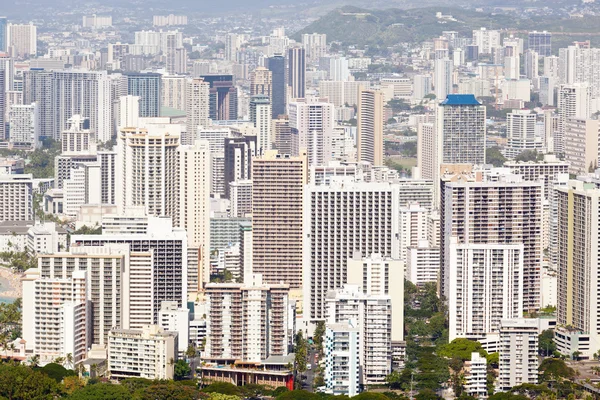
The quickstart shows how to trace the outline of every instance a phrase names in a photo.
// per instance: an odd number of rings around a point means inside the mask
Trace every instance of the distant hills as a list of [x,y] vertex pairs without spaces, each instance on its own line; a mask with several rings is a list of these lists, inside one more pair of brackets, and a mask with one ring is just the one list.
[[[350,6],[345,6],[332,11],[312,23],[294,35],[295,39],[299,40],[301,33],[326,33],[328,42],[339,41],[345,44],[391,46],[403,42],[413,42],[437,37],[445,30],[457,31],[464,36],[470,36],[473,29],[483,27],[500,29],[505,28],[524,31],[543,30],[563,32],[583,32],[583,36],[567,34],[560,38],[556,37],[552,40],[569,43],[574,40],[597,37],[600,17],[571,18],[567,19],[545,15],[538,17],[517,17],[508,13],[488,13],[458,8],[434,7],[411,9],[397,9],[371,10]],[[456,21],[436,19],[436,12],[441,12],[445,15],[452,15]]]

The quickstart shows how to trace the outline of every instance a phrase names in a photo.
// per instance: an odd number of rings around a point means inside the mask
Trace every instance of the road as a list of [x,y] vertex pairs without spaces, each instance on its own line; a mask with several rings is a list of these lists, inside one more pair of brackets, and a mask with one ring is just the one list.
[[307,379],[302,381],[302,388],[310,392],[313,392],[313,384],[315,376],[315,372],[317,364],[315,362],[315,357],[316,351],[311,347],[308,354],[308,360],[307,365],[311,366],[310,370],[308,369],[304,374]]

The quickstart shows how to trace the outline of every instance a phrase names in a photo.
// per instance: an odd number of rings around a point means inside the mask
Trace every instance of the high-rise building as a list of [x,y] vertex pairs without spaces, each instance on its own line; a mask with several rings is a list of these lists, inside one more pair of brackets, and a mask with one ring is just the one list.
[[559,83],[564,85],[579,84],[587,84],[591,93],[591,98],[596,98],[600,97],[600,71],[596,68],[590,68],[590,66],[595,65],[600,61],[600,48],[590,48],[589,45],[575,44],[574,45],[559,49],[558,65]]
[[5,86],[7,78],[7,71],[0,68],[0,140],[4,140],[7,139],[6,132],[6,123],[5,118],[6,116],[7,106]]
[[37,103],[33,103],[29,105],[21,105],[15,104],[11,105],[9,112],[10,143],[22,145],[24,144],[36,149],[41,145],[40,138],[40,121]]
[[134,128],[139,127],[140,107],[140,96],[126,95],[128,96],[121,96],[119,99],[119,111],[117,125],[117,129],[130,128]]
[[0,221],[28,221],[33,220],[33,179],[31,174],[14,174],[12,175],[0,175],[0,199],[3,199],[3,205],[0,209]]
[[252,160],[258,153],[256,136],[244,135],[240,136],[229,137],[225,138],[224,150],[225,162],[224,170],[225,190],[225,197],[231,197],[230,192],[230,184],[237,181],[244,180],[250,180],[252,177]]
[[100,163],[101,195],[101,204],[116,205],[116,166],[117,152],[112,150],[97,151],[97,158]]
[[112,16],[97,16],[95,13],[91,16],[83,16],[82,21],[82,26],[85,28],[103,28],[112,26]]
[[567,122],[569,118],[577,117],[586,119],[590,117],[591,111],[591,91],[588,83],[574,83],[576,84],[561,85],[558,94],[558,130],[554,134],[554,152],[558,154],[565,154],[565,142]]
[[238,61],[238,51],[240,50],[243,40],[243,36],[233,33],[228,33],[225,37],[225,59],[229,61],[236,62]]
[[292,99],[305,98],[306,82],[306,53],[304,48],[296,47],[288,49],[288,78],[287,82],[288,88],[288,96]]
[[479,53],[486,54],[493,54],[494,49],[501,47],[500,34],[499,30],[489,30],[483,27],[479,30],[473,30],[473,44],[478,47]]
[[569,163],[569,173],[576,174],[583,174],[587,172],[593,172],[598,166],[598,151],[597,146],[600,133],[600,125],[598,120],[582,118],[572,117],[566,120],[564,143],[564,160]]
[[465,392],[469,395],[482,399],[486,399],[488,397],[487,378],[487,359],[478,352],[471,352],[471,361],[467,360],[465,363]]
[[59,138],[58,133],[54,134],[53,123],[54,117],[52,113],[53,108],[52,95],[52,77],[53,73],[49,71],[39,70],[35,70],[23,71],[23,104],[30,104],[36,102],[39,108],[40,128],[40,137],[49,137],[58,140]]
[[153,15],[153,26],[157,26],[188,25],[188,19],[187,15],[178,15],[170,14],[166,16],[160,15]]
[[580,357],[591,359],[600,348],[600,312],[595,305],[600,296],[598,262],[600,255],[598,246],[600,221],[598,213],[600,206],[600,190],[592,183],[572,180],[568,182],[568,186],[557,189],[558,200],[557,204],[558,212],[558,250],[557,254],[558,286],[557,322],[558,326],[555,339],[558,351],[566,355],[579,351]]
[[[456,164],[465,163],[479,165],[483,165],[485,161],[486,137],[486,111],[485,106],[478,102],[473,95],[448,95],[445,100],[440,103],[437,109],[436,124],[436,142],[434,146],[434,151],[437,155],[440,164]],[[439,166],[434,169],[434,173],[439,170]]]
[[290,285],[290,289],[300,289],[303,285],[302,273],[303,257],[302,251],[303,225],[303,190],[307,180],[308,170],[306,154],[294,157],[287,155],[279,154],[275,151],[269,151],[260,157],[252,158],[252,175],[253,185],[252,189],[253,267],[253,273],[262,274],[265,283],[272,284],[283,282]]
[[506,119],[508,144],[505,155],[509,158],[514,158],[524,151],[529,150],[534,150],[541,151],[543,146],[542,138],[536,138],[536,129],[537,115],[528,110],[514,110],[510,113],[508,113]]
[[539,72],[539,54],[531,49],[525,53],[524,61],[525,75],[528,79],[532,80],[538,78]]
[[443,232],[440,236],[441,259],[440,291],[449,302],[457,300],[451,296],[452,287],[457,284],[451,274],[451,264],[458,261],[449,254],[454,239],[456,246],[503,245],[523,244],[523,298],[522,309],[533,310],[540,308],[540,274],[542,230],[542,184],[537,182],[523,182],[520,177],[508,175],[498,182],[483,182],[472,174],[466,174],[456,178],[452,178],[453,182],[442,182],[440,215]]
[[351,321],[355,321],[358,330],[359,348],[360,382],[363,385],[381,384],[385,382],[385,377],[391,372],[392,362],[392,342],[391,338],[392,318],[392,307],[389,295],[379,294],[365,294],[359,286],[349,285],[342,285],[339,289],[330,292],[327,297],[327,313],[326,326]]
[[175,301],[180,306],[186,305],[188,298],[187,281],[188,277],[187,234],[184,229],[172,227],[171,218],[157,217],[139,216],[129,209],[127,215],[117,215],[103,216],[103,235],[72,235],[71,246],[88,246],[101,247],[107,244],[128,244],[130,248],[129,275],[129,328],[140,329],[145,325],[158,323],[159,307],[163,301]]
[[[68,120],[74,115],[79,115],[90,120],[90,129],[95,132],[96,140],[102,142],[110,141],[113,136],[112,103],[110,94],[111,90],[110,81],[105,71],[96,72],[54,71],[52,75],[50,98],[33,99],[30,101],[50,101],[52,116],[50,117],[53,122],[53,132],[52,137],[58,140],[61,134],[67,127]],[[41,118],[47,118],[47,115],[41,115]],[[42,109],[46,105],[41,105]]]
[[[404,263],[400,260],[387,257],[383,257],[379,254],[372,254],[367,257],[358,257],[348,260],[347,284],[359,286],[364,295],[386,295],[390,297],[392,311],[391,316],[391,338],[392,342],[401,342],[404,338]],[[389,282],[395,282],[391,286]]]
[[326,316],[325,303],[327,293],[340,287],[347,282],[347,262],[358,253],[363,257],[367,257],[374,253],[397,259],[399,255],[399,227],[398,186],[387,182],[359,182],[344,178],[335,180],[329,185],[316,185],[312,183],[304,190],[304,231],[303,235],[304,271],[304,314],[306,319],[310,321],[324,320]]
[[140,97],[139,106],[140,117],[159,117],[161,105],[162,96],[161,92],[162,88],[161,79],[162,75],[158,73],[126,72],[125,71],[124,76],[127,82],[127,94],[131,95]]
[[188,79],[186,76],[174,75],[163,75],[161,80],[162,84],[161,94],[162,92],[162,101],[161,103],[162,107],[166,107],[173,108],[177,110],[186,111],[186,92],[188,83]]
[[179,185],[180,189],[178,211],[180,215],[181,227],[186,229],[188,248],[198,248],[198,266],[196,291],[201,290],[203,284],[210,282],[210,273],[209,269],[210,261],[209,251],[210,241],[210,163],[211,159],[208,141],[196,140],[193,145],[183,145],[178,148],[179,156]]
[[429,211],[424,207],[415,202],[401,207],[399,208],[400,218],[400,229],[399,233],[400,241],[400,259],[406,263],[407,258],[407,248],[411,246],[416,246],[422,241],[427,239],[427,220]]
[[383,125],[384,123],[383,108],[384,98],[383,93],[377,90],[364,89],[360,88],[358,96],[357,129],[357,148],[358,162],[368,162],[375,166],[382,166],[384,161]]
[[244,284],[233,283],[206,284],[207,333],[204,359],[213,360],[241,360],[245,362],[261,362],[271,356],[287,356],[289,336],[287,325],[289,316],[288,298],[289,284],[264,284],[259,274],[244,278],[247,280]]
[[7,33],[8,35],[7,28],[8,23],[6,17],[0,17],[0,52],[6,52],[7,50]]
[[447,95],[453,93],[453,61],[447,58],[439,58],[434,61],[434,92],[438,101],[444,101]]
[[237,89],[234,84],[233,79],[233,75],[205,75],[200,77],[210,85],[209,94],[209,116],[213,121],[222,120],[236,120],[238,117],[238,98]]
[[252,180],[236,180],[229,184],[230,214],[234,217],[245,217],[252,213]]
[[439,245],[431,244],[427,241],[422,241],[416,246],[412,246],[408,247],[407,252],[406,271],[405,278],[417,286],[422,286],[428,283],[434,283],[438,281],[440,270],[440,250]]
[[272,74],[272,94],[271,98],[272,104],[272,118],[275,119],[282,115],[286,115],[286,104],[287,97],[285,69],[285,58],[281,55],[276,55],[267,59],[267,67]]
[[432,89],[432,80],[430,75],[415,75],[413,79],[413,97],[417,100],[421,100],[427,95],[431,93]]
[[334,109],[334,105],[320,98],[309,97],[305,99],[298,99],[288,104],[289,120],[289,124],[291,131],[291,136],[297,139],[297,145],[294,139],[292,149],[292,153],[297,154],[298,149],[307,149],[309,166],[326,165],[331,159],[331,153],[333,130],[335,126]]
[[348,65],[348,60],[344,57],[337,56],[330,58],[329,63],[329,79],[333,81],[347,81],[350,76]]
[[496,391],[510,391],[513,387],[525,384],[538,384],[538,322],[534,319],[520,319],[504,319],[501,321],[499,351],[499,373],[496,387]]
[[74,271],[69,279],[56,279],[40,276],[39,269],[29,269],[23,280],[23,306],[24,313],[23,325],[29,329],[23,332],[25,337],[29,339],[26,344],[31,349],[40,357],[40,362],[46,364],[51,362],[58,357],[65,357],[70,353],[73,358],[73,363],[78,363],[87,358],[87,350],[89,345],[90,329],[89,322],[91,317],[86,296],[87,288],[91,283],[86,275],[86,271]]
[[37,27],[32,23],[27,24],[7,24],[7,48],[8,52],[12,57],[20,59],[29,58],[37,55]]
[[206,127],[208,126],[210,121],[209,116],[210,111],[209,104],[209,96],[210,84],[204,81],[203,79],[196,78],[186,82],[186,101],[185,105],[186,117],[186,126],[187,136],[190,138],[195,138],[199,126]]
[[63,208],[63,213],[72,218],[76,217],[82,205],[89,204],[101,204],[101,189],[100,172],[101,166],[97,161],[92,163],[81,163],[76,165],[71,169],[69,179],[65,179],[63,182],[64,203]]
[[545,31],[541,32],[533,31],[528,33],[528,49],[534,51],[538,54],[543,57],[552,56],[552,51],[551,43],[552,33]]
[[271,149],[272,145],[271,129],[272,127],[272,111],[270,99],[267,95],[261,94],[251,96],[250,105],[250,119],[257,131],[257,152],[261,154]]
[[251,96],[259,94],[267,95],[272,101],[272,72],[264,67],[257,67],[254,71],[250,73],[250,94]]
[[488,333],[498,333],[501,318],[522,318],[523,295],[523,244],[497,244],[493,243],[471,244],[458,244],[456,238],[451,237],[449,246],[445,249],[448,262],[449,291],[447,296],[449,315],[449,340],[451,341],[458,337],[465,337],[477,340],[484,338]]
[[273,119],[272,122],[273,125],[272,130],[272,134],[276,142],[272,143],[272,147],[277,150],[281,154],[288,154],[292,155],[292,134],[290,125],[288,117],[280,117],[282,118]]
[[324,348],[325,356],[325,370],[324,374],[325,386],[335,395],[341,395],[354,396],[359,393],[360,371],[360,355],[361,351],[359,337],[360,333],[355,321],[352,320],[337,324],[328,324],[326,327]]
[[89,119],[83,117],[79,115],[73,115],[67,122],[67,127],[61,134],[61,144],[63,153],[79,153],[95,151],[95,140],[93,132],[90,129]]
[[117,140],[117,145],[116,198],[119,212],[124,212],[127,207],[136,206],[143,206],[148,215],[173,217],[173,226],[179,226],[180,208],[178,149],[179,145],[179,136],[168,132],[168,128],[162,129],[158,126],[149,129],[125,128],[120,131]]
[[313,33],[311,34],[302,34],[302,45],[306,53],[306,57],[308,61],[313,62],[317,61],[327,53],[327,47],[326,34]]
[[157,325],[148,325],[138,330],[134,329],[123,329],[119,327],[115,327],[110,331],[107,349],[107,374],[113,379],[118,380],[135,377],[156,380],[173,379],[174,375],[175,363],[177,359],[177,344],[179,339],[177,332],[165,331]]

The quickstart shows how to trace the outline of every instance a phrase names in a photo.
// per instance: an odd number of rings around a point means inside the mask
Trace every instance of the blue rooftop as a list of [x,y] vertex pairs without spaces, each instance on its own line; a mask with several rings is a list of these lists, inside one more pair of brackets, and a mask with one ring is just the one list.
[[458,105],[482,105],[477,100],[473,94],[448,94],[445,100],[441,102],[441,105],[451,105],[449,106]]

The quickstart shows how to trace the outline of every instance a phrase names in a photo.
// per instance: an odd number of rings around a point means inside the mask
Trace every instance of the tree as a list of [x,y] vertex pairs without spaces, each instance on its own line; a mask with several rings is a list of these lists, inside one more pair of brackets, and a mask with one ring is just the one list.
[[490,400],[528,400],[528,398],[524,396],[520,395],[517,395],[509,393],[504,392],[500,392],[492,395],[487,399]]
[[556,345],[553,339],[554,337],[554,330],[549,329],[543,331],[538,338],[538,353],[547,357],[553,354],[556,349]]
[[182,380],[190,375],[191,371],[191,369],[189,365],[185,360],[181,359],[174,364],[174,377],[175,381]]
[[499,167],[503,166],[507,159],[504,156],[500,151],[499,147],[495,146],[486,149],[486,162],[493,165],[495,167]]
[[202,389],[203,392],[208,393],[218,393],[230,395],[241,395],[241,391],[240,388],[230,383],[222,382],[215,382]]
[[31,367],[35,368],[39,366],[40,358],[40,356],[36,354],[35,354],[29,359],[29,363]]
[[553,392],[549,388],[543,385],[538,385],[525,383],[514,387],[510,390],[510,393],[524,396],[529,399],[534,399],[542,395],[549,395]]
[[115,400],[130,400],[132,396],[125,386],[108,383],[103,383],[89,384],[84,387],[76,391],[67,398],[70,400],[108,400],[106,399]]
[[[131,399],[138,400],[196,400],[205,397],[206,395],[200,393],[196,388],[167,381],[167,382],[154,383],[151,386],[138,390]],[[210,395],[209,398],[213,398]]]
[[545,358],[542,362],[539,368],[540,373],[541,371],[540,381],[560,381],[564,379],[570,379],[575,376],[575,372],[571,367],[567,366],[564,360],[557,358]]
[[295,356],[296,370],[301,373],[305,372],[307,369],[307,345],[306,341],[303,336],[302,331],[298,331],[295,337]]
[[325,333],[325,325],[324,321],[318,321],[316,325],[313,337],[314,343],[319,351],[321,353],[322,353],[323,347],[323,340]]
[[133,393],[140,389],[146,388],[147,387],[153,384],[153,381],[148,379],[142,378],[128,378],[121,381],[121,385],[127,388],[130,393]]
[[543,160],[543,155],[542,153],[538,153],[537,150],[523,150],[515,159],[515,161],[527,162],[530,161],[538,161]]
[[56,381],[58,383],[62,382],[63,379],[68,376],[75,376],[76,374],[73,370],[68,370],[61,365],[56,363],[49,363],[40,369],[40,371]]
[[85,385],[85,381],[78,376],[66,376],[63,381],[63,385],[64,389],[67,394],[72,394],[76,391],[82,389]]
[[431,389],[423,389],[415,396],[416,400],[439,400],[443,399],[441,397],[437,395],[435,391]]
[[489,353],[486,357],[487,362],[488,366],[492,366],[494,368],[498,368],[499,362],[499,353],[497,352],[493,352],[495,353]]
[[309,392],[305,390],[295,390],[291,391],[285,392],[276,397],[277,400],[320,400],[320,396],[314,393]]
[[0,364],[0,398],[4,399],[19,400],[31,400],[29,399],[50,400],[58,397],[59,388],[56,382],[44,374],[24,365],[8,363],[4,364]]
[[479,352],[483,357],[487,356],[487,352],[483,349],[481,343],[467,339],[463,338],[457,338],[450,343],[441,347],[438,353],[440,356],[450,358],[458,358],[464,361],[471,360],[471,353],[475,352]]
[[185,355],[186,353],[186,357],[191,358],[189,359],[196,357],[197,353],[196,349],[191,343],[186,350]]

